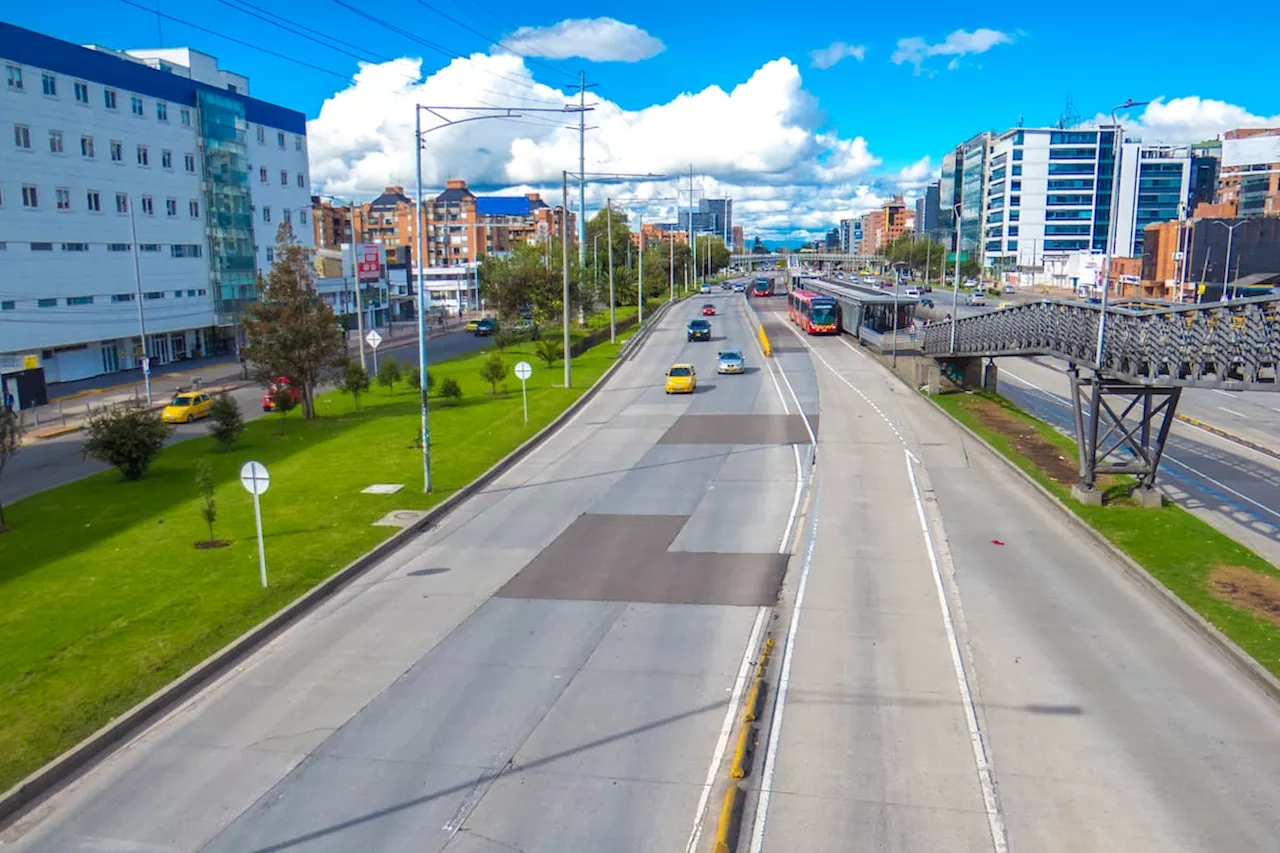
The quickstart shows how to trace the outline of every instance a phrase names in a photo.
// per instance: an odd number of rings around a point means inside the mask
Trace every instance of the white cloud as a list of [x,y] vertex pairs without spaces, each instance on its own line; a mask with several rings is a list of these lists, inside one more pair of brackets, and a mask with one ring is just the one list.
[[[1188,143],[1213,139],[1228,130],[1251,127],[1280,127],[1280,115],[1267,117],[1252,114],[1247,108],[1217,100],[1203,99],[1197,96],[1184,96],[1166,100],[1162,97],[1156,99],[1143,109],[1139,118],[1134,122],[1132,115],[1122,111],[1117,112],[1117,118],[1124,122],[1126,134],[1140,137],[1149,142]],[[1109,114],[1098,113],[1093,124],[1111,124],[1111,118]]]
[[919,75],[927,59],[937,56],[950,56],[954,58],[947,64],[947,70],[956,70],[959,66],[961,57],[985,53],[995,46],[1014,43],[1013,35],[1001,31],[983,28],[971,32],[961,29],[949,33],[942,42],[930,44],[922,37],[901,38],[890,60],[895,64],[911,63]]
[[933,166],[930,156],[926,155],[919,160],[900,170],[889,178],[889,182],[900,192],[918,194],[918,191],[939,178],[940,168]]
[[864,58],[866,50],[866,45],[851,45],[842,41],[835,41],[827,47],[810,51],[811,67],[819,69],[829,69],[844,59],[851,57],[861,62]]
[[[848,215],[853,200],[863,197],[879,161],[862,137],[844,137],[824,129],[816,101],[803,87],[799,68],[788,59],[771,60],[729,91],[713,86],[635,111],[625,110],[603,97],[597,98],[587,137],[587,171],[668,174],[673,179],[588,186],[588,212],[610,195],[654,198],[674,195],[677,183],[687,206],[687,170],[693,164],[696,185],[710,197],[729,195],[735,199],[735,223],[743,225],[749,235],[773,237],[797,227],[823,231]],[[312,181],[326,192],[346,198],[370,199],[389,184],[403,184],[411,197],[414,192],[414,104],[496,104],[557,109],[574,100],[569,94],[534,81],[520,56],[504,52],[459,58],[423,80],[417,58],[363,66],[350,86],[329,98],[308,126]],[[559,199],[562,169],[578,169],[576,115],[525,113],[522,118],[475,121],[429,131],[422,154],[424,191],[437,193],[446,178],[463,178],[478,191],[503,194],[538,190],[549,199]],[[442,122],[424,112],[423,128],[437,128]],[[671,216],[656,205],[645,217]],[[749,132],[743,132],[742,115],[752,116]],[[467,113],[447,113],[454,120]]]
[[548,27],[522,27],[506,37],[503,42],[524,53],[529,53],[551,59],[581,58],[598,62],[612,61],[635,62],[651,58],[666,49],[664,43],[637,26],[606,17],[590,19],[567,19]]

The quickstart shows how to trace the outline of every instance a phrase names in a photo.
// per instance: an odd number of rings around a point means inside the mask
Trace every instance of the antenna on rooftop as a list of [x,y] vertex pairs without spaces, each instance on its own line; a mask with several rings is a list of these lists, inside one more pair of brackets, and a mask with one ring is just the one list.
[[1059,118],[1058,125],[1058,129],[1067,129],[1078,127],[1081,122],[1081,118],[1074,106],[1072,96],[1068,93],[1063,111]]

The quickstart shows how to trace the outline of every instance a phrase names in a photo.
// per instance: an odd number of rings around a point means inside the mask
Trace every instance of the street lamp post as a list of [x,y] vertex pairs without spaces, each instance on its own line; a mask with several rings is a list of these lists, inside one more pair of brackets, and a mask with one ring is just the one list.
[[1113,107],[1111,111],[1115,141],[1113,145],[1113,170],[1109,211],[1107,254],[1099,323],[1095,362],[1100,369],[1103,365],[1106,320],[1113,260],[1116,248],[1120,174],[1123,145],[1123,132],[1116,115],[1117,110],[1143,106],[1150,102],[1140,102],[1129,99],[1124,103]]
[[[1232,240],[1235,229],[1246,223],[1243,220],[1230,225],[1220,220],[1215,220],[1216,224],[1220,225],[1228,230],[1228,238],[1226,248],[1226,257],[1223,278],[1223,296],[1222,301],[1226,301],[1230,298],[1235,298],[1236,294],[1233,289],[1233,291],[1228,298],[1227,294],[1227,277],[1230,271],[1231,256],[1232,248]],[[1231,279],[1234,283],[1235,278]]]
[[610,339],[611,343],[616,343],[615,307],[616,303],[614,284],[613,236],[611,215],[612,211],[612,198],[606,198],[606,210],[608,238],[609,290],[609,305]]
[[[950,343],[950,351],[954,354],[956,350],[957,340],[958,308],[958,299],[960,278],[961,248],[961,227],[960,218],[962,206],[960,202],[953,205],[953,216],[955,243],[955,261],[953,285],[953,310],[951,316]],[[943,267],[945,271],[945,257]]]

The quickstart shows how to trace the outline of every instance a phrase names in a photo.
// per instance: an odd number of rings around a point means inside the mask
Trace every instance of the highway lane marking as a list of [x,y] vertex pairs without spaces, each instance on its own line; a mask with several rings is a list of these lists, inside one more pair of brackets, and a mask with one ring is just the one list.
[[778,683],[769,724],[768,742],[762,769],[761,783],[753,823],[753,832],[750,853],[761,853],[764,842],[768,811],[784,714],[796,639],[812,563],[820,512],[821,494],[819,490],[814,502],[808,543],[806,547],[790,625],[787,633]]
[[1225,396],[1229,398],[1235,399],[1236,395],[1230,392],[1223,391],[1219,389],[1209,389],[1216,393]]
[[[957,636],[956,621],[963,627],[963,614],[959,607],[959,591],[954,579],[954,567],[948,554],[945,558],[947,563],[947,579],[950,583],[945,583],[930,529],[915,472],[915,465],[923,465],[908,449],[904,448],[905,460],[920,525],[935,582],[944,626],[947,636],[958,686],[961,695],[973,753],[995,853],[1008,853],[1007,831],[982,730],[977,717],[976,707]],[[957,615],[954,619],[949,601],[948,587],[957,604]]]
[[1240,418],[1248,420],[1248,416],[1223,406],[1217,406],[1218,409]]
[[769,607],[759,607],[732,691],[731,697],[699,800],[690,836],[686,846],[686,853],[695,853],[701,837],[708,803],[736,720],[753,664],[753,654],[759,648],[761,635],[766,623]]
[[[1164,459],[1189,471],[1207,482],[1269,514],[1280,519],[1280,512],[1251,498],[1179,459],[1167,451],[1162,455]],[[1041,393],[1052,401],[1070,408],[1070,403],[1037,385],[1003,368],[1001,372]],[[1231,442],[1230,446],[1234,448],[1242,446]]]

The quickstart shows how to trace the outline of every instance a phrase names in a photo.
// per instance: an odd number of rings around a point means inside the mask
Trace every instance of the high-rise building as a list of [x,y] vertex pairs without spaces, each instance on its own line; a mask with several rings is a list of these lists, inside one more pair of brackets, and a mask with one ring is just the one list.
[[915,229],[917,234],[923,238],[936,240],[939,236],[940,206],[940,181],[935,181],[927,185],[924,193],[917,201],[916,206]]
[[732,226],[731,232],[732,238],[732,248],[735,253],[743,253],[745,248],[745,238],[743,226]]
[[906,232],[909,219],[906,204],[902,195],[895,195],[878,209],[865,214],[861,219],[860,253],[875,254],[895,241]]
[[1222,142],[1214,140],[1191,146],[1191,184],[1188,202],[1188,214],[1192,216],[1199,205],[1215,203],[1216,198],[1222,151]]
[[960,234],[962,251],[980,252],[982,248],[983,226],[987,212],[987,187],[988,169],[994,135],[989,132],[982,132],[963,143],[957,151],[963,159],[963,170],[960,183]]
[[839,252],[841,243],[841,233],[839,228],[829,229],[826,235],[824,249],[828,252]]
[[272,267],[278,227],[288,222],[299,244],[313,245],[305,114],[250,97],[249,79],[220,68],[215,58],[187,48],[122,51],[73,44],[0,22],[0,60],[4,77],[0,106],[5,144],[0,146],[0,300],[0,351],[38,363],[46,383],[64,382],[138,367],[145,354],[154,366],[235,348],[244,309],[258,298],[257,277]]
[[1221,167],[1218,182],[1217,202],[1234,204],[1236,215],[1242,218],[1261,216],[1280,216],[1280,128],[1249,128],[1229,131],[1223,137]]

